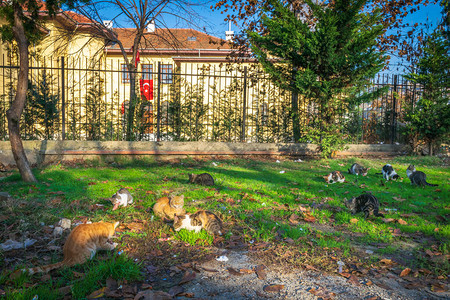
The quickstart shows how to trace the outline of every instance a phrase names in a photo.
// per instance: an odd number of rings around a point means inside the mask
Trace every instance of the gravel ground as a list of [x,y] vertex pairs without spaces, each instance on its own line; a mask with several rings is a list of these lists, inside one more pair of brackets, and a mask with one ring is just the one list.
[[[260,279],[254,271],[240,275],[230,273],[229,268],[236,270],[244,269],[251,270],[260,264],[258,258],[250,257],[250,253],[229,251],[225,255],[229,260],[225,262],[220,262],[214,259],[196,266],[200,271],[194,280],[184,285],[185,292],[194,294],[195,298],[214,299],[262,299],[266,298],[281,299],[389,299],[450,299],[450,293],[432,293],[428,288],[420,290],[404,288],[398,281],[404,280],[393,274],[377,278],[358,278],[357,282],[349,280],[343,277],[326,274],[311,270],[279,270],[269,267],[265,269],[266,275],[265,279]],[[273,292],[265,292],[264,288],[272,285],[283,285],[280,291]]]

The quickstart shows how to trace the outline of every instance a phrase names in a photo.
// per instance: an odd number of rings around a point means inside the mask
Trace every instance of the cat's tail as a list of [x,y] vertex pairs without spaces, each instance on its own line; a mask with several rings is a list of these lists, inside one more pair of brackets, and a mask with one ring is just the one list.
[[378,212],[374,212],[374,215],[377,217],[384,217],[384,214]]
[[438,186],[438,184],[431,184],[425,181],[424,180],[425,185],[430,186]]
[[65,265],[65,261],[63,261],[56,263],[38,267],[30,268],[28,268],[17,270],[10,275],[10,278],[13,279],[18,278],[21,274],[26,273],[30,275],[37,273],[47,273],[51,271],[52,270],[57,269]]

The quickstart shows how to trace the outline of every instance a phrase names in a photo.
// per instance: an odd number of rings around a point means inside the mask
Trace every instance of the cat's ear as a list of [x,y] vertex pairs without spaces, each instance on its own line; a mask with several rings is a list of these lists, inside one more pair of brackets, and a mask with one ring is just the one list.
[[178,196],[182,199],[180,200],[184,200],[184,195]]
[[114,225],[114,229],[116,229],[120,223],[121,222],[115,222]]

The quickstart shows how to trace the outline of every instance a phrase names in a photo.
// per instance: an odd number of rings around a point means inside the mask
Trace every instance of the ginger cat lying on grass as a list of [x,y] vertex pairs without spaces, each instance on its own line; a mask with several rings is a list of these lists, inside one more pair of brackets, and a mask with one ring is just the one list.
[[19,277],[23,273],[27,273],[31,275],[37,273],[42,272],[46,273],[63,266],[68,267],[84,263],[93,258],[98,250],[113,250],[117,245],[117,243],[111,243],[109,240],[114,234],[119,222],[112,223],[104,222],[96,222],[98,223],[86,224],[81,224],[74,228],[67,238],[63,248],[64,258],[61,262],[38,267],[21,269],[11,274],[12,279]]

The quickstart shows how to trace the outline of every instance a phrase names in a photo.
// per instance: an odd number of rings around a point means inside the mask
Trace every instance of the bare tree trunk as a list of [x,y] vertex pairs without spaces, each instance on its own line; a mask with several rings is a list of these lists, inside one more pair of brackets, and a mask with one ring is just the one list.
[[32,172],[24,150],[22,141],[20,135],[20,119],[25,105],[28,86],[28,73],[29,69],[28,52],[28,41],[26,37],[19,5],[21,4],[15,3],[14,6],[14,20],[13,33],[18,46],[20,64],[16,94],[14,100],[6,114],[8,121],[9,137],[14,158],[22,178],[26,182],[37,182],[37,181]]
[[130,141],[134,139],[133,132],[134,122],[134,118],[136,105],[136,101],[137,99],[135,87],[136,87],[136,72],[135,74],[136,68],[132,65],[134,60],[133,60],[131,64],[128,67],[130,79],[130,97],[129,104],[127,125],[126,140]]

